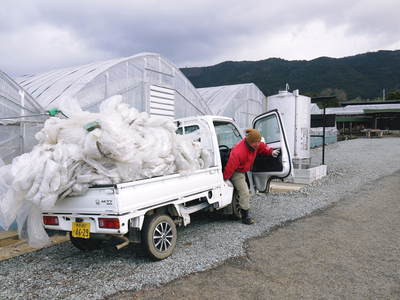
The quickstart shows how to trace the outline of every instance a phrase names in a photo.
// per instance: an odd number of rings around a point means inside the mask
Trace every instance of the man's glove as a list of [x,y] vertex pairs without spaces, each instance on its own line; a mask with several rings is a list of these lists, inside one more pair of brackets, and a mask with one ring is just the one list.
[[272,155],[274,158],[278,157],[280,153],[280,149],[275,149],[274,151],[273,149]]
[[233,187],[233,185],[230,180],[225,180],[225,182],[224,180],[225,184],[231,187]]

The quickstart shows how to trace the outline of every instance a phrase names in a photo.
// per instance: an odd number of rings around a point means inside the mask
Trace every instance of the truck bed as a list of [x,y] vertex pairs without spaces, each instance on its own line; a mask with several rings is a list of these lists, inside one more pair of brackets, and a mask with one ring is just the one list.
[[212,167],[207,169],[198,170],[188,175],[182,174],[176,174],[148,179],[118,184],[114,186],[103,186],[90,188],[88,192],[80,196],[68,197],[57,202],[55,206],[43,213],[66,214],[121,215],[128,213],[146,211],[153,208],[166,205],[170,202],[179,203],[179,200],[186,201],[188,196],[193,196],[193,198],[206,191],[212,191],[211,196],[208,200],[210,204],[221,200],[223,193],[216,193],[216,189],[223,184],[220,168],[216,167]]

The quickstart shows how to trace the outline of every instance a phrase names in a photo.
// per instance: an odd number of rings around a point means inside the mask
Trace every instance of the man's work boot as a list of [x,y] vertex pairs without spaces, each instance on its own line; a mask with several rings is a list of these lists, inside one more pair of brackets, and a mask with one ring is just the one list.
[[249,210],[243,210],[242,208],[241,212],[242,218],[242,223],[243,223],[247,225],[255,224],[253,223],[255,222],[253,218],[251,218]]

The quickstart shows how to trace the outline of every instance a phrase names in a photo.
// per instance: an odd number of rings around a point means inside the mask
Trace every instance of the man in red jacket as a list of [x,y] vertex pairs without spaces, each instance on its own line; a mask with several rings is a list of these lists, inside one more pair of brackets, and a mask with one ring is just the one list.
[[246,129],[246,137],[232,148],[228,161],[223,173],[224,180],[228,180],[230,179],[238,193],[239,199],[239,205],[241,209],[242,218],[242,222],[249,225],[254,223],[254,221],[251,217],[249,212],[250,206],[250,195],[246,180],[245,173],[251,169],[257,154],[268,155],[275,157],[279,155],[280,150],[271,148],[261,141],[261,136],[260,132],[254,129]]

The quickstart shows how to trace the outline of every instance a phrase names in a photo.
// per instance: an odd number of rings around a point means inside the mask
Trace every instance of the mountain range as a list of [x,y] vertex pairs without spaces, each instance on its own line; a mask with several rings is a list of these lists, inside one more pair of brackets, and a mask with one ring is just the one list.
[[285,88],[287,82],[290,86],[290,90],[299,89],[301,94],[313,96],[332,94],[340,94],[343,101],[357,98],[368,99],[374,99],[382,97],[383,89],[387,92],[400,89],[400,50],[382,50],[376,52],[372,52],[341,58],[322,57],[311,60],[286,60],[278,58],[273,58],[257,61],[227,61],[212,66],[184,68],[180,69],[193,84],[196,88],[247,83],[252,82],[258,86],[266,96],[272,95]]

